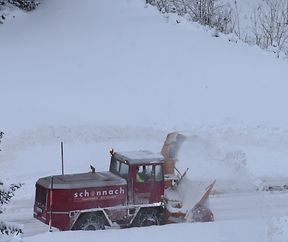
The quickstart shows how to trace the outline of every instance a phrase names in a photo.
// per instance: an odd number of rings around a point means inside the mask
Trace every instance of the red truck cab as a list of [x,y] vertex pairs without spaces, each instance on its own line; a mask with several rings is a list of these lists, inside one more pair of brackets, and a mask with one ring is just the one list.
[[137,151],[135,152],[111,153],[110,171],[102,172],[93,172],[64,175],[58,175],[40,178],[36,184],[36,192],[34,208],[34,217],[45,223],[62,230],[81,229],[87,230],[98,229],[103,229],[107,226],[116,226],[121,227],[160,224],[163,213],[164,179],[163,168],[163,157],[159,154],[155,154],[148,151]]
[[163,163],[162,158],[157,153],[156,155],[148,151],[139,151],[137,152],[114,153],[111,158],[110,168],[110,172],[121,177],[126,179],[127,183],[128,196],[127,197],[128,204],[149,204],[161,202],[163,198],[164,194],[164,184]]

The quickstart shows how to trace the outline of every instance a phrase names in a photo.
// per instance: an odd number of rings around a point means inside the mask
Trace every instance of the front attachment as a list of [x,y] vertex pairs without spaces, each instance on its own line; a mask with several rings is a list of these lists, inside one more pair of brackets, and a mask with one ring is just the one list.
[[187,213],[185,217],[186,222],[210,222],[214,221],[214,216],[212,212],[209,208],[202,205],[197,205],[199,206],[196,206]]
[[186,213],[185,218],[186,221],[189,222],[209,222],[214,221],[214,216],[211,210],[206,206],[207,204],[207,200],[213,188],[216,181],[215,179],[214,182],[209,185],[206,189],[206,191],[203,195],[199,202],[190,210]]

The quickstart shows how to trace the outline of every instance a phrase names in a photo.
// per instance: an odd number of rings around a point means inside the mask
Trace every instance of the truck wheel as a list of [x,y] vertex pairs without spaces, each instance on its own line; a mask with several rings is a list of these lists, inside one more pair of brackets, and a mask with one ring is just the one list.
[[133,221],[133,226],[138,227],[143,227],[147,226],[158,225],[160,224],[160,220],[158,211],[155,209],[144,209],[140,211],[135,219],[134,223]]
[[103,215],[98,213],[89,213],[85,214],[82,214],[77,221],[73,227],[73,230],[104,230],[105,228],[105,219]]

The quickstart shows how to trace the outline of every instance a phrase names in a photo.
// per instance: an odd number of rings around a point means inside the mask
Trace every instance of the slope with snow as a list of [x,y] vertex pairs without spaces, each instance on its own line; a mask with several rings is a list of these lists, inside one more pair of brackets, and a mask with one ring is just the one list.
[[172,17],[169,23],[152,7],[144,8],[143,1],[88,1],[82,4],[75,0],[52,0],[43,2],[37,11],[7,23],[1,27],[1,51],[3,58],[0,59],[2,100],[6,100],[9,104],[2,112],[2,127],[11,130],[18,126],[21,119],[21,127],[30,127],[63,124],[102,123],[116,125],[155,125],[181,128],[203,123],[214,124],[229,119],[255,125],[266,123],[275,126],[287,124],[287,116],[284,111],[287,85],[285,77],[287,63],[270,57],[259,49],[240,44],[231,43],[222,38],[211,38],[211,34],[195,24],[186,23],[176,24]]
[[[190,241],[192,237],[198,241],[284,241],[287,237],[287,193],[255,192],[266,178],[286,183],[288,167],[286,161],[288,142],[288,132],[286,127],[288,116],[285,112],[287,82],[287,63],[273,58],[259,49],[227,41],[226,37],[213,38],[211,32],[196,24],[187,23],[183,20],[177,24],[173,15],[167,18],[161,15],[154,7],[146,6],[142,0],[86,0],[81,2],[74,0],[49,0],[42,3],[37,10],[8,21],[0,28],[1,42],[0,48],[1,92],[1,128],[5,133],[0,152],[0,178],[8,182],[24,181],[25,185],[17,194],[1,218],[24,223],[26,236],[24,241],[34,241],[95,240],[95,236],[107,241],[123,240],[131,241],[136,233],[140,241],[145,240],[173,241],[180,238],[184,241]],[[216,223],[200,224],[182,224],[140,229],[98,231],[94,232],[42,233],[47,227],[32,219],[32,210],[35,182],[39,177],[60,173],[59,142],[65,140],[65,169],[67,173],[87,171],[90,164],[94,164],[97,170],[106,170],[108,166],[108,150],[111,146],[118,150],[149,149],[158,153],[167,133],[173,130],[185,130],[191,138],[181,154],[178,166],[182,171],[189,167],[186,183],[217,180],[216,187],[218,194],[211,196],[210,205],[215,214]],[[191,196],[188,191],[184,199],[190,200]]]

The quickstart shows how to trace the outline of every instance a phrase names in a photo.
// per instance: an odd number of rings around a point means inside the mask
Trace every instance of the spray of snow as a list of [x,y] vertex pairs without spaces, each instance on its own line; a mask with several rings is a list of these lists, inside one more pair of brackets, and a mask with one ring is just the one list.
[[201,137],[197,135],[192,136],[188,136],[181,149],[178,157],[179,161],[177,164],[181,169],[190,168],[187,176],[192,184],[188,185],[191,187],[193,183],[201,187],[205,187],[215,179],[216,179],[215,191],[219,192],[230,191],[255,189],[254,185],[254,181],[247,168],[247,160],[245,152],[241,150],[230,150],[226,147],[222,148],[212,141]]
[[283,217],[279,218],[274,218],[268,221],[267,230],[267,237],[271,240],[269,241],[278,242],[282,242],[287,241],[288,235],[288,217]]

